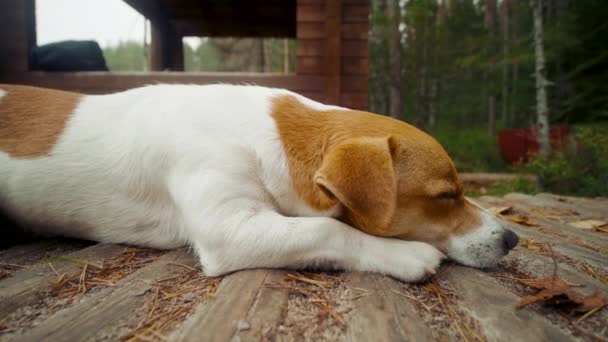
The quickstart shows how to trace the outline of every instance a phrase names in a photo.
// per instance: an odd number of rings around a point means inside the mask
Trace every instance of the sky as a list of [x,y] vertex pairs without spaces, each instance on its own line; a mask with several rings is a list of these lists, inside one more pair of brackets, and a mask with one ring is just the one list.
[[144,18],[137,12],[121,0],[36,0],[37,33],[38,45],[68,39],[94,39],[103,47],[114,45],[122,40],[135,40],[143,42],[144,32]]

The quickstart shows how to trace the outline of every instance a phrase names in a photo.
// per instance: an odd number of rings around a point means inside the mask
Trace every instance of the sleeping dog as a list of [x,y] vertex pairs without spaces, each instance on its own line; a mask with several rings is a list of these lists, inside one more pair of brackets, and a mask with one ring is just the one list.
[[108,95],[88,95],[16,85],[0,85],[0,208],[34,231],[112,243],[123,243],[167,249],[188,245],[197,253],[206,275],[214,276],[249,268],[333,268],[384,273],[405,281],[417,281],[433,274],[445,256],[472,267],[486,267],[494,264],[518,243],[516,234],[502,227],[498,219],[463,196],[463,188],[453,163],[442,147],[431,137],[406,123],[383,116],[322,104],[286,90],[252,86],[218,85],[154,85]]

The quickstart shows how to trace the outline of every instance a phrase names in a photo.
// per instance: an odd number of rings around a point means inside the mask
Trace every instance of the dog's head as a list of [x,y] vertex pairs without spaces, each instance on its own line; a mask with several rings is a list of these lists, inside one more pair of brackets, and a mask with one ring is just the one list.
[[341,202],[343,209],[343,219],[358,229],[374,235],[426,242],[435,246],[457,262],[474,267],[487,267],[493,265],[517,244],[519,238],[513,232],[504,228],[495,216],[474,203],[463,195],[463,188],[454,164],[446,152],[435,139],[410,125],[395,120],[373,118],[370,127],[382,127],[383,135],[379,135],[375,129],[363,128],[351,138],[343,139],[325,152],[321,166],[314,175],[314,182],[327,196]]

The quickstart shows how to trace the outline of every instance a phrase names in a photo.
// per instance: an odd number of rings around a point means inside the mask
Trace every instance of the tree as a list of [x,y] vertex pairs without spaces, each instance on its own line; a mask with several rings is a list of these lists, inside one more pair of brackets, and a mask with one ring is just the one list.
[[[494,69],[490,62],[485,78],[488,94],[487,100],[488,102],[488,125],[490,134],[495,134],[496,128],[496,98],[494,92],[495,92],[493,79]],[[496,11],[497,5],[496,0],[485,0],[485,8],[484,27],[488,30],[489,34],[488,46],[489,54],[493,55],[495,51],[494,45],[496,29]]]
[[390,79],[389,88],[389,100],[390,106],[389,115],[396,118],[400,117],[403,109],[402,106],[401,96],[402,92],[401,85],[401,35],[400,31],[401,19],[401,15],[400,0],[388,0],[388,3],[386,7],[389,28],[388,29],[388,43],[389,65],[389,75]]
[[531,0],[531,4],[533,9],[534,27],[535,72],[536,88],[536,109],[537,115],[538,137],[540,145],[540,153],[541,157],[546,158],[550,153],[549,130],[549,122],[548,118],[549,114],[547,99],[547,90],[548,82],[546,78],[545,65],[545,55],[543,43],[544,38],[543,31],[543,0]]

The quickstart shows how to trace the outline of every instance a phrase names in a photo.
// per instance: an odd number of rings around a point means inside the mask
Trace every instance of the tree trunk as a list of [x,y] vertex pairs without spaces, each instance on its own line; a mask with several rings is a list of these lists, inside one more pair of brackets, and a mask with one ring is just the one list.
[[420,123],[423,125],[428,122],[429,110],[429,62],[429,41],[430,21],[428,15],[425,15],[423,22],[423,31],[421,43],[422,43],[422,54],[420,64],[420,82],[419,99],[420,103],[419,108],[419,114],[421,117]]
[[[496,100],[494,86],[494,67],[489,67],[487,79],[490,83],[488,91],[488,127],[490,135],[494,135],[496,130],[496,123],[495,119],[496,117],[495,104]],[[484,26],[489,31],[491,39],[490,40],[490,52],[491,56],[495,52],[494,43],[494,38],[496,30],[496,0],[485,0],[485,7]]]
[[285,38],[284,40],[283,38],[283,73],[287,74],[290,70],[289,63],[289,40]]
[[388,33],[389,72],[389,101],[390,105],[389,110],[389,114],[391,117],[400,118],[402,109],[401,88],[401,34],[399,28],[401,20],[399,0],[389,0],[387,5]]
[[509,91],[508,82],[509,84],[509,65],[508,61],[510,52],[510,0],[504,0],[501,4],[501,15],[502,47],[503,62],[502,65],[502,74],[501,109],[502,125],[508,125],[509,119],[508,105]]
[[538,136],[540,147],[540,156],[546,159],[550,153],[549,130],[547,95],[547,87],[548,83],[545,74],[545,61],[543,41],[544,40],[543,29],[543,0],[531,0],[531,4],[533,8],[534,30],[535,60],[536,101],[537,116]]

